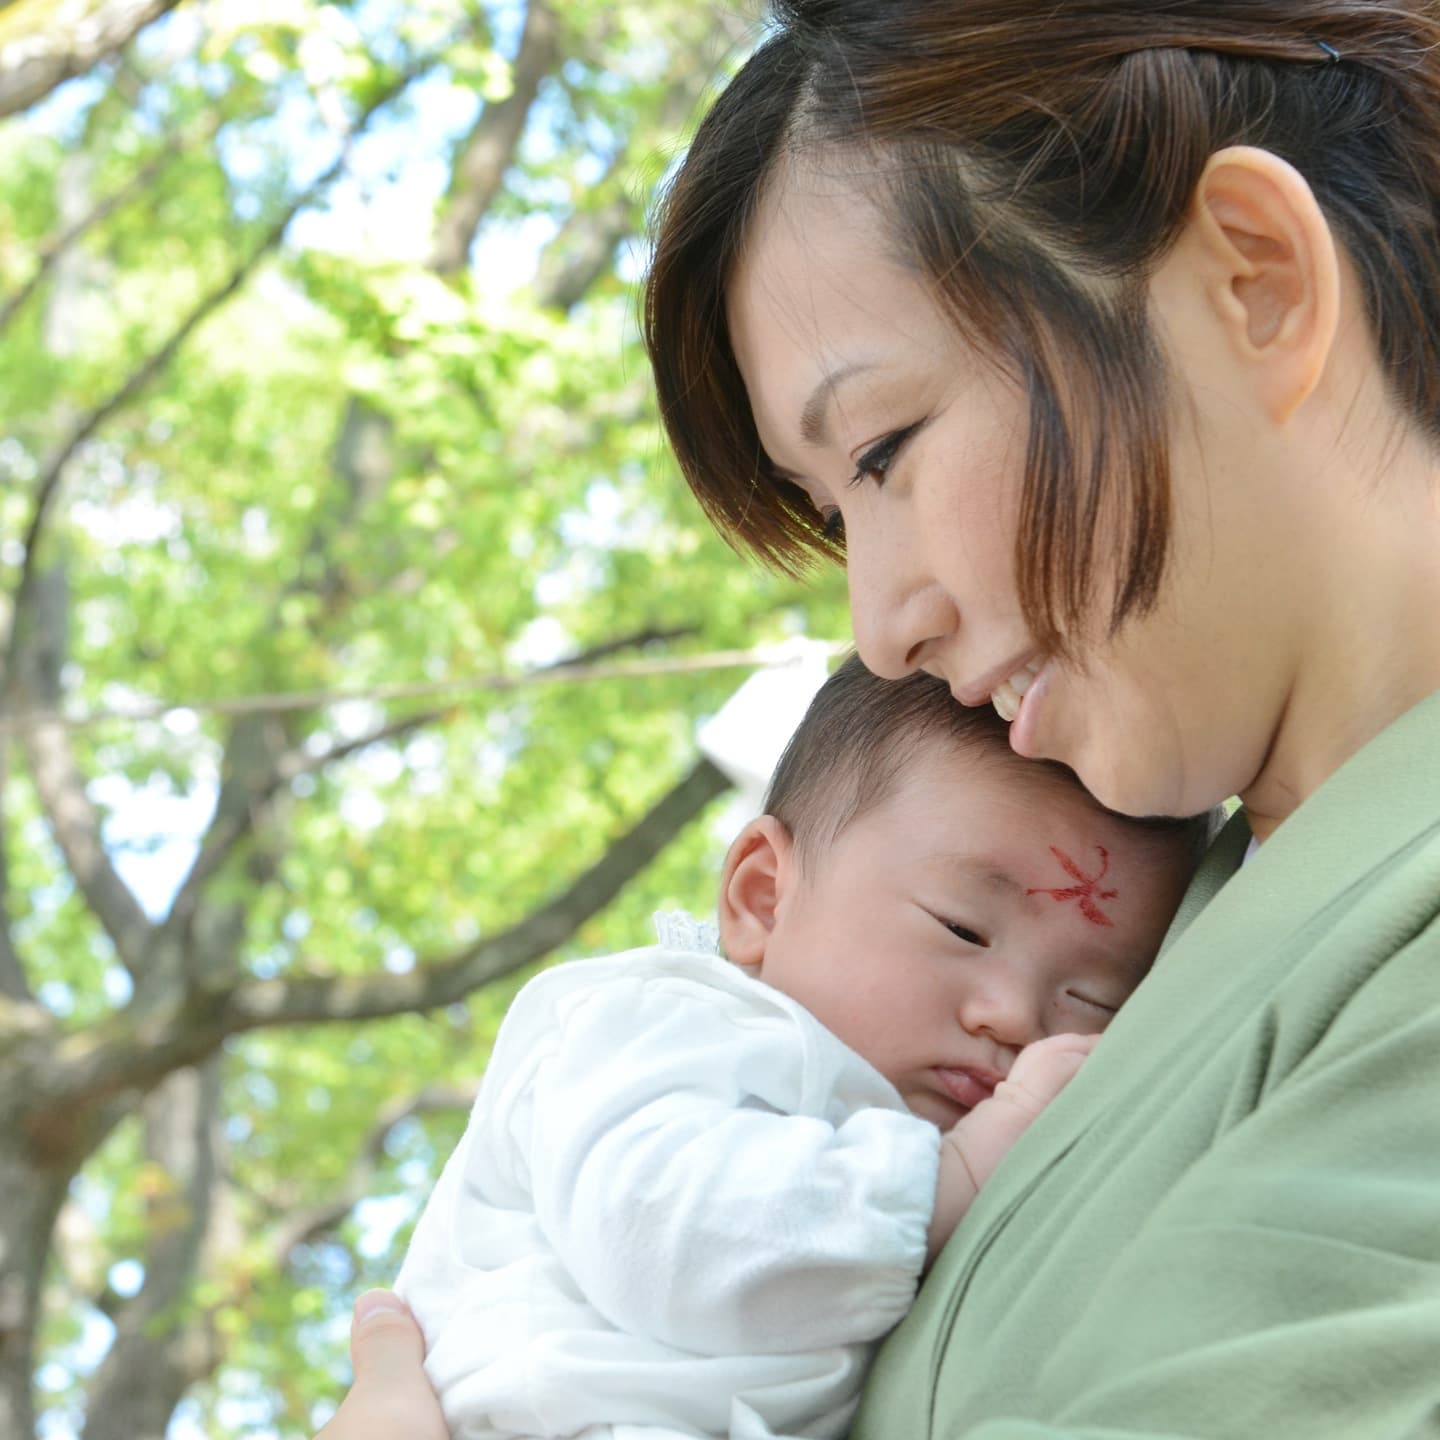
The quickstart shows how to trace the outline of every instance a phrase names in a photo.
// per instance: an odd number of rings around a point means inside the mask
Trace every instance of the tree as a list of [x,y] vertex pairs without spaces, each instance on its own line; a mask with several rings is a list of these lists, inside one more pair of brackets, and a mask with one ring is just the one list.
[[712,77],[749,36],[734,12],[672,0],[256,4],[14,0],[0,9],[0,234],[0,392],[8,397],[0,480],[0,1436],[157,1437],[189,1418],[211,1436],[268,1426],[307,1435],[342,1381],[344,1322],[353,1291],[392,1274],[406,1226],[457,1129],[505,1003],[532,966],[571,952],[637,944],[657,903],[710,904],[717,843],[696,821],[725,783],[693,750],[693,726],[737,681],[723,669],[636,673],[794,632],[839,633],[838,584],[803,587],[744,568],[709,532],[664,457],[632,316],[643,208]]

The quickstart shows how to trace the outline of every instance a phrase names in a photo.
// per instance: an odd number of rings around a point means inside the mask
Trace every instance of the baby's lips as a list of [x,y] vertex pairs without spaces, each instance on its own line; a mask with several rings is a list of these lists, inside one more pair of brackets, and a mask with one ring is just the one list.
[[957,1104],[968,1110],[972,1109],[992,1096],[995,1088],[1005,1077],[999,1073],[982,1067],[939,1067],[936,1073],[947,1095]]

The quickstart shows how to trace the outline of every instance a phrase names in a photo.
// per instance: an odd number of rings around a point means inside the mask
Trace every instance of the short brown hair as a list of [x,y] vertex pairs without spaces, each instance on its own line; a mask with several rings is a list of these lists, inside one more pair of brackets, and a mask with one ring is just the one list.
[[[818,554],[839,555],[801,491],[776,474],[762,450],[728,336],[724,292],[765,186],[782,159],[830,149],[864,154],[895,218],[890,242],[930,280],[939,301],[1025,389],[1029,429],[1015,568],[1026,620],[1041,648],[1063,652],[1066,635],[1093,617],[1113,627],[1154,605],[1162,582],[1170,531],[1169,444],[1175,397],[1147,311],[1147,278],[1177,237],[1208,156],[1233,143],[1267,148],[1304,174],[1355,268],[1382,363],[1400,408],[1434,438],[1440,433],[1440,12],[1432,0],[1059,0],[1045,7],[1039,44],[1034,0],[780,0],[774,30],[720,95],[663,198],[643,320],[665,424],[684,475],[723,534],[770,563],[794,571]],[[1107,611],[1098,579],[1107,564],[1116,568]]]
[[[956,703],[944,681],[920,671],[896,681],[876,677],[852,652],[820,688],[782,755],[767,792],[763,809],[786,825],[804,870],[846,827],[884,801],[919,754],[930,745],[947,746],[1012,773],[1017,785],[1051,785],[1080,792],[1099,810],[1103,810],[1069,769],[1057,762],[1021,758],[1009,748],[1009,725],[989,706],[969,708]],[[1181,841],[1176,858],[1194,864],[1213,834],[1216,817],[1213,813],[1186,819],[1141,819],[1115,814],[1116,821]]]

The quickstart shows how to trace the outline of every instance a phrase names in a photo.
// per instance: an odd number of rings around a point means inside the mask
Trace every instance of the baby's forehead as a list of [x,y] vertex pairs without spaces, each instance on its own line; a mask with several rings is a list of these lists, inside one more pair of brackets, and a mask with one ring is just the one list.
[[922,870],[928,870],[945,880],[960,878],[980,888],[996,892],[1011,898],[1022,897],[1028,888],[1027,877],[1020,872],[1026,868],[1023,856],[1015,853],[998,854],[988,850],[969,850],[962,848],[935,849],[922,855],[918,863]]
[[1166,867],[1187,863],[1192,852],[1183,821],[1138,820],[1106,809],[1064,767],[1021,757],[1001,746],[964,744],[942,737],[929,737],[891,777],[883,795],[872,796],[872,805],[909,818],[911,823],[934,833],[936,863],[966,863],[997,885],[1014,866],[1015,846],[986,837],[1021,835],[1024,848],[1048,854],[1051,843],[1061,841],[1101,848],[1131,861],[1150,858]]
[[892,769],[883,799],[898,791],[920,789],[940,782],[963,799],[967,791],[993,805],[1011,805],[1030,814],[1046,810],[1088,813],[1109,819],[1122,820],[1098,804],[1069,769],[1050,761],[1032,759],[1015,754],[1003,733],[959,735],[933,730],[909,736],[896,752],[904,756]]

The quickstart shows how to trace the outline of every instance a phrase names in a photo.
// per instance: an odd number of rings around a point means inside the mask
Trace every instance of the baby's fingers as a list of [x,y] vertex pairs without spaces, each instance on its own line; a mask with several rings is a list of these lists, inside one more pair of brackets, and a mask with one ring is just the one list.
[[1012,1066],[1007,1078],[996,1091],[997,1098],[1007,1088],[1011,1093],[1003,1098],[1038,1110],[1051,1102],[1074,1076],[1099,1039],[1098,1035],[1059,1034],[1033,1043],[1022,1050]]

